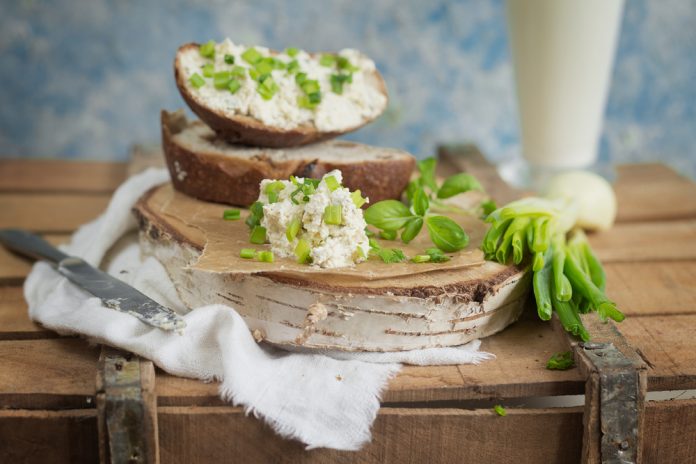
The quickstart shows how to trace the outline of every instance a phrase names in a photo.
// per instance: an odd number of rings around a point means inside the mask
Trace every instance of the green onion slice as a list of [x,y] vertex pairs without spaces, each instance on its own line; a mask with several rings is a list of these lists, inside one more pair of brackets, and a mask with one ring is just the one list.
[[294,47],[288,47],[290,48],[286,48],[285,52],[288,56],[293,57],[294,57],[299,53],[299,49]]
[[194,72],[189,79],[190,84],[195,88],[198,89],[205,85],[205,80],[199,74],[195,73]]
[[237,209],[228,209],[223,212],[223,219],[226,220],[236,220],[240,219],[240,217],[241,211]]
[[290,222],[286,228],[286,237],[289,242],[292,242],[297,236],[302,226],[302,221],[298,218],[293,218]]
[[337,179],[333,176],[327,176],[324,180],[324,181],[327,186],[329,190],[333,192],[341,186]]
[[262,226],[256,225],[252,230],[250,238],[250,242],[256,244],[264,244],[266,241],[266,228]]
[[323,219],[326,224],[335,225],[341,225],[343,221],[342,212],[342,205],[329,205],[325,207]]
[[234,56],[229,54],[225,54],[224,57],[224,62],[227,64],[234,64],[235,60],[235,58]]
[[263,58],[263,57],[254,47],[247,49],[241,56],[246,62],[253,65]]
[[200,46],[199,49],[200,55],[207,58],[213,58],[215,54],[215,48],[216,44],[215,41],[211,40],[206,43]]
[[202,72],[204,76],[205,77],[209,78],[213,77],[214,73],[214,66],[212,63],[208,63],[203,66],[202,67]]
[[351,197],[353,202],[357,208],[361,208],[366,202],[366,199],[362,197],[360,189],[355,191],[351,192]]
[[300,239],[294,251],[297,258],[297,262],[303,264],[309,262],[310,260],[311,247],[307,241],[303,239]]
[[321,56],[319,61],[320,65],[327,67],[331,67],[335,65],[336,61],[336,56],[334,55],[329,54],[325,54]]
[[240,257],[244,259],[252,259],[255,257],[256,253],[255,249],[249,248],[244,248],[240,250]]
[[230,93],[235,94],[241,87],[241,83],[236,79],[232,78],[228,83],[227,87],[230,92]]
[[274,255],[272,251],[261,251],[258,253],[258,257],[259,261],[271,263],[274,262]]

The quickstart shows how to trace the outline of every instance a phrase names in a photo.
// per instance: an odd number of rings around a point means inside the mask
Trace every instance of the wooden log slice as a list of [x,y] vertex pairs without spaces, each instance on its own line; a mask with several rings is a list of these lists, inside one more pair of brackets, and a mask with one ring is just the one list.
[[[141,229],[141,243],[144,253],[156,257],[164,266],[172,279],[183,302],[190,308],[216,303],[230,305],[243,317],[256,337],[275,344],[350,351],[394,351],[458,345],[496,333],[515,321],[522,311],[529,287],[529,274],[514,266],[506,266],[483,260],[479,247],[485,227],[478,219],[464,225],[472,240],[465,251],[454,254],[451,262],[436,264],[385,264],[375,258],[349,269],[324,270],[278,258],[275,263],[260,263],[238,258],[240,248],[248,246],[248,233],[243,221],[222,221],[224,206],[194,199],[174,190],[168,183],[148,191],[133,208]],[[407,246],[395,243],[410,256],[427,245],[419,237]]]

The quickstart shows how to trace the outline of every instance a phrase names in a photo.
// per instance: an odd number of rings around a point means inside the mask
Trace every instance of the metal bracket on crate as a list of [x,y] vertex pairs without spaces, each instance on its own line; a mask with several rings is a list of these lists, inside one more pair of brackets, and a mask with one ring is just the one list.
[[[611,343],[579,343],[576,353],[583,357],[590,376],[587,381],[590,391],[586,391],[587,401],[598,401],[599,437],[599,454],[602,463],[631,463],[640,461],[640,424],[643,412],[644,392],[641,382],[641,367],[627,357]],[[590,413],[585,422],[597,420],[596,409],[591,405],[586,404],[586,411],[589,406]],[[587,429],[597,427],[590,422],[585,424],[587,433],[592,431]]]
[[154,392],[154,367],[150,361],[142,360],[135,355],[104,346],[99,361],[99,368],[97,376],[97,401],[100,459],[101,463],[155,463],[159,462],[158,455],[156,400]]

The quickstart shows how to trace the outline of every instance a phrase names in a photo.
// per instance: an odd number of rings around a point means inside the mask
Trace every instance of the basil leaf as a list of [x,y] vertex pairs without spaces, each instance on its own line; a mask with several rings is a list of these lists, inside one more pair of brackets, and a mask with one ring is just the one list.
[[409,182],[406,189],[405,194],[409,204],[412,204],[415,193],[420,187],[421,189],[421,180],[419,179],[414,179]]
[[435,177],[436,159],[431,157],[418,162],[417,167],[420,173],[421,177],[422,184],[426,186],[432,190],[430,191],[436,192],[438,189]]
[[418,216],[424,216],[429,208],[429,199],[423,188],[418,188],[415,192],[412,200],[413,210]]
[[437,193],[437,197],[441,199],[445,199],[470,190],[483,190],[482,186],[475,177],[467,173],[461,173],[448,177],[440,188]]
[[365,210],[364,215],[365,221],[369,224],[384,230],[397,230],[403,228],[406,224],[413,216],[407,206],[396,200],[384,200],[374,204]]
[[423,224],[423,219],[420,217],[416,217],[409,220],[406,225],[401,235],[401,238],[404,243],[408,243],[414,239],[418,234],[422,228]]
[[460,250],[468,244],[469,238],[462,228],[450,218],[443,216],[431,216],[426,219],[426,225],[432,241],[437,247],[446,252],[452,252]]

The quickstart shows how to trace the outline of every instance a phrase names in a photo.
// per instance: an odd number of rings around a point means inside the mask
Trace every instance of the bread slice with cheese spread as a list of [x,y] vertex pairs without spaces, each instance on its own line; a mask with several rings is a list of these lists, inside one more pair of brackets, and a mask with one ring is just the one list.
[[352,190],[360,190],[372,203],[386,199],[398,199],[404,190],[415,167],[415,158],[406,152],[395,149],[375,147],[342,140],[333,140],[300,147],[282,149],[253,147],[233,144],[225,140],[200,121],[189,121],[181,110],[172,113],[161,111],[163,150],[175,189],[198,199],[240,206],[248,206],[258,198],[260,181],[264,179],[287,179],[292,175],[299,177],[319,178],[331,170],[340,169],[343,175],[343,185]]
[[247,47],[233,43],[228,39],[220,43],[210,42],[202,45],[191,43],[181,46],[176,55],[174,66],[177,87],[190,109],[223,138],[231,142],[264,147],[287,147],[303,145],[329,139],[355,130],[375,119],[386,109],[388,99],[385,84],[373,61],[359,52],[349,49],[333,54],[312,54],[293,48],[280,53],[263,47]]

